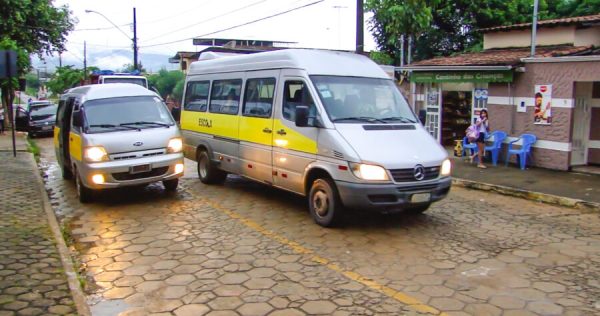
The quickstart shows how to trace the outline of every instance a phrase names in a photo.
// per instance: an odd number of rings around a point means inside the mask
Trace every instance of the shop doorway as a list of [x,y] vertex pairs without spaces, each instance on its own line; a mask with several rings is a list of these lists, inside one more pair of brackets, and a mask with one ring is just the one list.
[[588,165],[588,147],[590,131],[591,113],[591,103],[593,82],[575,82],[575,104],[572,128],[572,148],[570,165],[575,166]]
[[465,135],[465,131],[471,123],[473,95],[472,90],[468,91],[452,91],[444,90],[442,93],[442,117],[441,140],[441,144],[444,146],[455,146],[455,140],[461,140]]

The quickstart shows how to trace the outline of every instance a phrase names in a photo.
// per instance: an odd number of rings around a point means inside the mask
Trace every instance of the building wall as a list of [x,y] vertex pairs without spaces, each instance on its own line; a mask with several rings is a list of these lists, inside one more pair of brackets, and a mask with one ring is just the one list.
[[[589,140],[596,143],[600,144],[600,99],[592,99],[591,118]],[[588,163],[593,164],[600,164],[600,148],[588,148]]]
[[[484,33],[484,49],[516,47],[526,47],[531,45],[531,32],[530,28],[525,30],[512,30],[509,32],[500,32]],[[575,43],[575,26],[561,26],[563,27],[542,28],[538,28],[536,34],[536,46],[543,46],[565,44],[571,44]],[[580,38],[584,40],[586,36]]]
[[592,27],[584,29],[578,29],[575,34],[575,39],[574,46],[587,46],[589,45],[600,46],[600,27]]
[[[600,60],[591,62],[547,63],[525,63],[525,72],[515,74],[515,80],[509,89],[506,84],[490,84],[489,91],[488,107],[490,116],[490,122],[492,129],[503,130],[513,137],[517,137],[524,133],[531,133],[537,136],[539,141],[533,149],[533,159],[536,166],[553,169],[568,170],[570,166],[570,154],[575,81],[600,81]],[[533,121],[534,89],[536,84],[552,84],[552,125],[536,125]],[[591,126],[598,125],[600,121],[600,112],[595,108],[593,113]],[[600,161],[600,150],[592,150],[589,155],[590,161]],[[526,112],[517,112],[515,106],[524,101],[526,105]],[[595,137],[600,134],[596,127],[593,132]]]

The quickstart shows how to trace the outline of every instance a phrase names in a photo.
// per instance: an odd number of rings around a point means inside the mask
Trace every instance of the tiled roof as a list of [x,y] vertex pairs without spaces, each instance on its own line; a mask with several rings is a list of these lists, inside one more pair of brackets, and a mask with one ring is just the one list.
[[[522,48],[492,49],[476,53],[468,53],[446,57],[440,57],[421,61],[413,63],[409,66],[484,66],[507,65],[516,65],[520,63],[521,58],[525,58],[530,56],[530,47]],[[564,45],[560,46],[548,46],[536,48],[536,57],[556,57],[572,55],[590,52],[592,51],[592,46],[573,46]]]
[[[585,23],[600,22],[600,13],[595,15],[581,16],[576,17],[562,18],[558,19],[542,20],[537,22],[538,27],[547,26],[545,27],[550,27],[562,25],[582,24]],[[532,25],[532,23],[524,23],[520,24],[516,24],[504,26],[500,26],[481,29],[479,30],[484,33],[490,32],[503,31],[530,28]]]

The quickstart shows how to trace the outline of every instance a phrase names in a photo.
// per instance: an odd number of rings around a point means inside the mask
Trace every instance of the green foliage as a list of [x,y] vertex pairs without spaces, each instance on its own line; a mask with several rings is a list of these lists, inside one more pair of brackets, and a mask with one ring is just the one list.
[[178,81],[173,90],[172,95],[172,96],[176,103],[181,103],[183,99],[183,93],[185,82],[185,80],[181,80],[179,81]]
[[[131,63],[123,65],[123,68],[118,72],[124,72],[129,73],[134,71],[135,70],[133,64],[134,63]],[[145,68],[143,67],[142,63],[138,61],[138,66],[140,73],[145,73],[147,72]]]
[[58,7],[54,7],[51,0],[0,0],[0,8],[2,8],[0,15],[0,36],[14,40],[20,48],[30,53],[45,54],[49,54],[56,51],[65,51],[66,35],[73,30],[75,21],[71,19],[70,12],[67,6]]
[[[477,31],[482,28],[531,22],[533,10],[531,0],[489,0],[483,1],[467,0],[442,1],[438,0],[366,0],[365,9],[373,13],[370,29],[380,50],[387,53],[397,61],[399,49],[398,40],[401,34],[412,35],[415,39],[414,59],[418,60],[440,55],[449,55],[459,52],[480,50],[482,45],[482,35]],[[538,9],[540,20],[583,15],[598,14],[600,10],[600,0],[540,0]]]
[[38,77],[37,74],[31,73],[27,73],[25,76],[27,89],[31,89],[32,91],[36,91],[38,90],[40,86],[40,82]]
[[[181,97],[183,89],[183,83],[182,83],[179,91],[175,89],[178,83],[184,81],[185,77],[182,71],[176,70],[172,71],[168,71],[165,69],[161,69],[158,73],[148,76],[149,86],[154,87],[158,90],[160,95],[165,99],[169,94],[176,100],[181,100]],[[179,99],[174,95],[179,94]]]
[[47,87],[53,94],[57,95],[61,94],[66,90],[75,86],[81,83],[84,78],[83,70],[75,68],[69,65],[69,66],[58,67],[52,77],[47,83]]
[[388,54],[384,52],[376,51],[371,51],[370,54],[370,58],[378,64],[383,65],[393,65],[394,61],[393,57]]

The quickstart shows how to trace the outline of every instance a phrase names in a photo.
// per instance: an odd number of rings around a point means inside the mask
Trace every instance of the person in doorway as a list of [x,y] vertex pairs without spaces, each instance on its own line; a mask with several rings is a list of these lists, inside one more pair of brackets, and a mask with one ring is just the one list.
[[4,111],[3,107],[0,106],[0,134],[5,134]]
[[490,129],[489,130],[488,114],[487,110],[483,109],[480,111],[480,115],[477,119],[475,125],[477,127],[479,134],[478,138],[476,141],[478,149],[478,152],[471,156],[470,159],[471,163],[475,157],[479,156],[477,168],[478,167],[483,169],[487,168],[483,163],[485,143],[485,138]]

